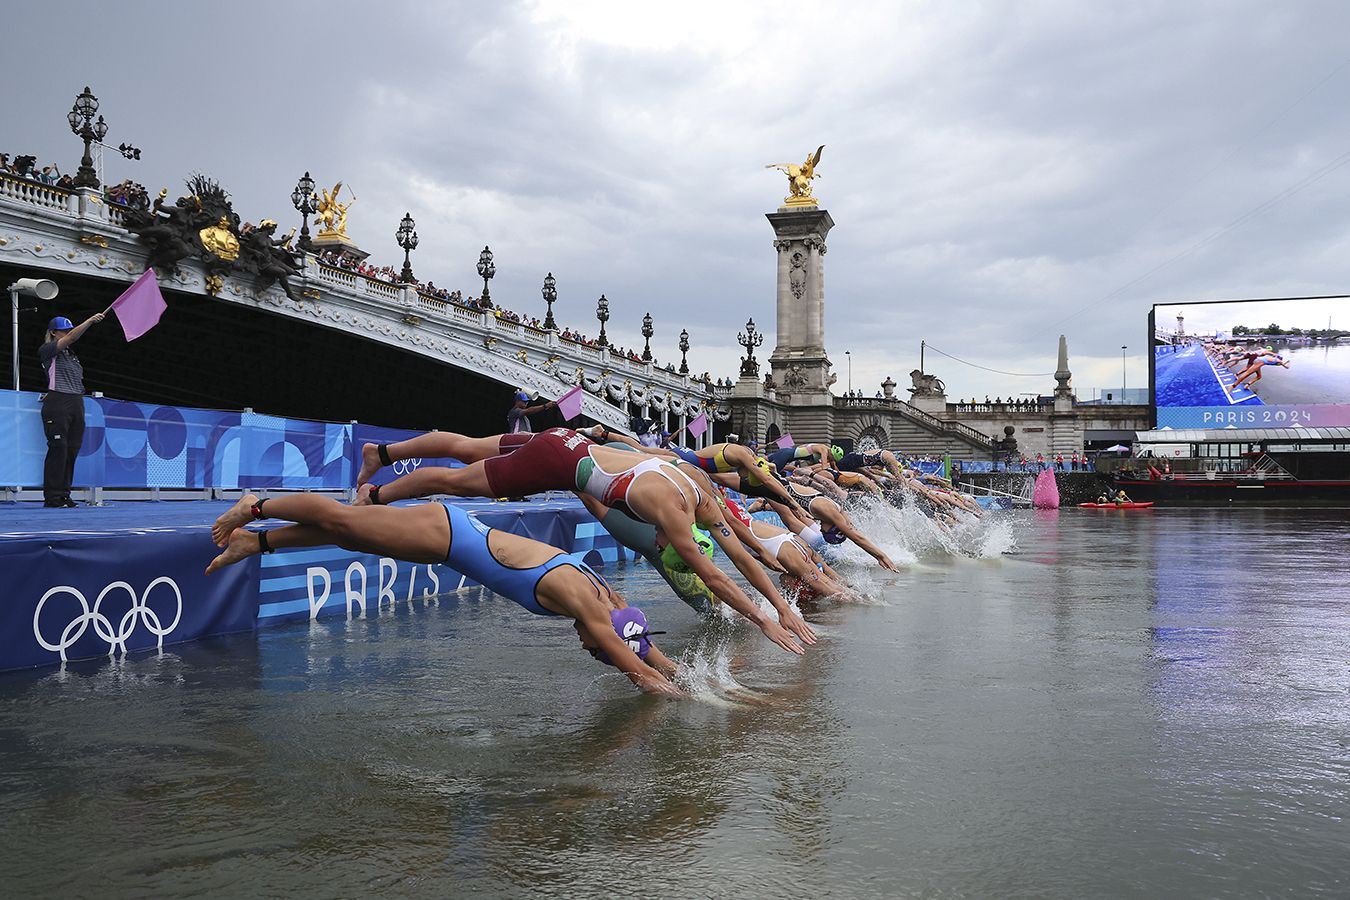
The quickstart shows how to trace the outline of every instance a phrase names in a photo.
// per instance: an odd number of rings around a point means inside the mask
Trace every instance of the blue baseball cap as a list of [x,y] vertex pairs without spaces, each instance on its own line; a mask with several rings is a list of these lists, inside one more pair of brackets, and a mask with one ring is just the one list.
[[530,395],[523,391],[518,391],[516,394],[516,399],[520,401],[528,402],[530,399]]
[[[630,606],[619,610],[612,610],[610,614],[611,621],[616,633],[640,659],[645,660],[651,648],[650,635],[665,633],[649,631],[646,615],[638,608]],[[607,665],[614,665],[607,653],[597,647],[589,650],[595,659]]]
[[57,316],[50,320],[47,330],[54,331],[59,331],[72,330],[74,326],[70,319],[62,316]]

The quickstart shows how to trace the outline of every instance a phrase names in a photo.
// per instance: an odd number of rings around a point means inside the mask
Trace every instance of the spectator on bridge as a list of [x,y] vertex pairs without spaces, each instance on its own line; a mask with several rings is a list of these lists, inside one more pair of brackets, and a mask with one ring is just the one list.
[[533,406],[528,406],[532,396],[524,391],[517,391],[513,406],[507,413],[507,433],[532,433],[532,428],[528,416],[556,407],[556,402],[551,401]]
[[1061,452],[1055,456],[1055,471],[1065,471],[1065,461]]
[[1080,465],[1080,457],[1078,451],[1074,450],[1071,455],[1070,461],[1072,471],[1076,472],[1079,471]]
[[105,314],[100,312],[89,317],[77,327],[67,317],[57,316],[50,321],[44,342],[38,352],[39,360],[46,374],[46,391],[43,396],[41,411],[48,448],[44,465],[44,506],[50,508],[77,507],[70,495],[74,467],[81,448],[85,427],[83,403],[84,386],[82,365],[70,346],[84,334],[90,326],[103,320]]

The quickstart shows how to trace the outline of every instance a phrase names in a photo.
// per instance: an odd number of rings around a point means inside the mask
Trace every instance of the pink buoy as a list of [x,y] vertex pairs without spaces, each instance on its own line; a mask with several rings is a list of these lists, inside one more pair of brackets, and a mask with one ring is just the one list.
[[1033,507],[1039,509],[1058,509],[1060,505],[1060,497],[1054,473],[1050,468],[1040,472],[1036,479],[1033,491]]

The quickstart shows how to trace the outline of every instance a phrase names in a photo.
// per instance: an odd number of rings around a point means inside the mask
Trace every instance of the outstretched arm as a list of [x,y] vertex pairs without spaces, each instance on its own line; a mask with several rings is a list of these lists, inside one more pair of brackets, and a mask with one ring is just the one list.
[[66,349],[69,345],[74,343],[88,330],[91,325],[101,322],[105,318],[106,312],[101,312],[90,316],[84,321],[69,332],[57,339],[57,343],[58,349]]
[[580,627],[586,631],[592,643],[604,651],[616,668],[624,674],[638,687],[645,692],[680,697],[686,695],[672,684],[664,674],[641,660],[625,641],[619,638],[605,609],[592,599],[583,610],[569,610],[569,614],[574,614]]
[[878,561],[883,568],[892,571],[899,571],[895,565],[888,556],[857,530],[848,517],[843,511],[835,508],[830,510],[821,518],[845,535],[849,539]]
[[679,510],[671,509],[663,512],[660,528],[682,559],[704,582],[718,599],[758,626],[767,637],[785,650],[799,654],[805,651],[794,641],[791,633],[774,621],[749,598],[724,572],[702,553],[693,540],[685,514]]
[[[701,521],[738,570],[756,590],[768,600],[778,614],[780,624],[808,644],[816,643],[814,633],[801,617],[791,609],[764,570],[746,550],[732,527],[738,526],[746,531],[749,541],[755,541],[753,536],[740,522],[720,516],[720,509],[715,521]],[[776,559],[770,560],[766,555],[763,559],[765,565],[779,572],[787,571]]]

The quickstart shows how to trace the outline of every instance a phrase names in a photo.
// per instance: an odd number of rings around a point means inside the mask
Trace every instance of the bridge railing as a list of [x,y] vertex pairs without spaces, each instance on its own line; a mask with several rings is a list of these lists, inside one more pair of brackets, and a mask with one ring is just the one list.
[[76,213],[76,193],[71,190],[6,173],[0,173],[0,197],[19,203],[66,213]]
[[992,438],[962,423],[941,419],[897,398],[835,397],[836,406],[852,408],[863,407],[894,412],[935,432],[954,436],[983,449],[992,449]]

